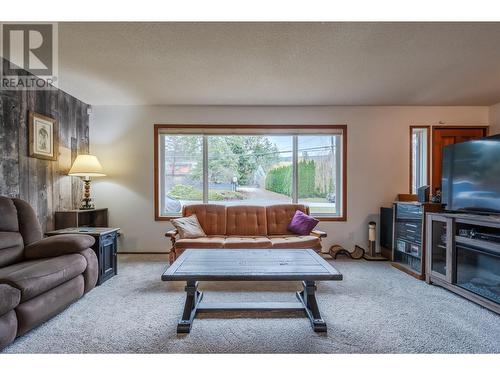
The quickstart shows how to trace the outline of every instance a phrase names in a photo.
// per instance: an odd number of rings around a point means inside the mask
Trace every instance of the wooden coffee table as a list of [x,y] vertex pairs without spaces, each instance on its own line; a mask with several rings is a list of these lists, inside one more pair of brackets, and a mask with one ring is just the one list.
[[[177,327],[177,333],[189,333],[195,317],[198,312],[238,310],[265,310],[304,311],[309,319],[315,332],[326,332],[327,326],[321,316],[315,296],[316,286],[315,282],[321,280],[342,280],[342,275],[312,249],[187,249],[162,275],[162,281],[187,281],[185,289],[187,294],[183,313]],[[208,303],[202,302],[203,294],[198,288],[198,281],[298,281],[302,281],[303,289],[295,294],[299,302],[268,302]]]

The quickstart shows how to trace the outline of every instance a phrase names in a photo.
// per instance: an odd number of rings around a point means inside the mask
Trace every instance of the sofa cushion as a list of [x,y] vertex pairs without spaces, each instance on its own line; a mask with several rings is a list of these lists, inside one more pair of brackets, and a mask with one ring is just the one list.
[[4,267],[19,262],[23,260],[24,254],[23,250],[24,248],[23,239],[20,233],[16,232],[0,232],[0,267]]
[[11,198],[4,197],[0,197],[0,231],[19,232],[18,217],[16,208]]
[[21,291],[21,302],[26,301],[58,286],[84,272],[87,265],[86,259],[81,254],[67,254],[59,257],[28,261],[16,264],[6,267],[0,269],[0,283],[5,283],[17,288]]
[[182,216],[190,216],[195,214],[206,235],[226,235],[226,208],[224,205],[208,204],[194,204],[192,205],[187,205],[183,207]]
[[193,239],[180,239],[175,242],[175,247],[179,249],[194,248],[223,248],[225,240],[225,237],[215,236],[207,236],[209,237],[204,237]]
[[227,237],[224,243],[224,248],[250,248],[248,249],[255,248],[272,248],[272,243],[270,239],[266,237],[248,237],[230,236],[232,237]]
[[42,239],[43,235],[42,229],[38,221],[38,219],[34,210],[29,203],[23,200],[17,198],[13,198],[12,200],[16,208],[17,213],[17,217],[19,225],[19,231],[23,238],[25,246]]
[[268,235],[281,235],[294,234],[287,229],[296,211],[299,210],[306,214],[309,214],[309,210],[308,207],[301,204],[281,204],[277,205],[266,206],[267,220],[267,231]]
[[21,304],[15,309],[18,320],[18,336],[22,335],[31,329],[41,324],[62,311],[72,303],[80,298],[84,293],[84,281],[82,275],[78,275],[70,280],[26,302]]
[[266,208],[263,206],[254,206],[241,205],[237,206],[227,206],[227,219],[226,234],[229,236],[237,235],[238,236],[267,236],[267,231]]
[[9,311],[13,309],[19,304],[21,295],[20,291],[18,289],[6,284],[0,284],[0,316],[5,314]]
[[170,220],[171,224],[176,228],[181,239],[207,237],[197,218],[195,214],[192,215],[187,217],[184,217]]
[[309,235],[319,222],[317,219],[306,214],[299,210],[297,210],[292,219],[287,229],[292,232],[298,235]]
[[269,238],[272,244],[272,248],[302,248],[321,249],[321,245],[320,238],[316,236],[309,235],[307,236],[273,236]]

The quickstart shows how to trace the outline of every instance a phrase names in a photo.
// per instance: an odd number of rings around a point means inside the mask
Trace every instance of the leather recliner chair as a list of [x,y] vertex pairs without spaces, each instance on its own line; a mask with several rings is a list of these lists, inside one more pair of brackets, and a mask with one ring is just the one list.
[[0,349],[11,343],[14,339],[56,315],[93,288],[96,284],[98,275],[98,263],[96,255],[91,248],[95,241],[92,236],[75,234],[61,235],[44,238],[35,213],[29,204],[21,199],[0,197]]

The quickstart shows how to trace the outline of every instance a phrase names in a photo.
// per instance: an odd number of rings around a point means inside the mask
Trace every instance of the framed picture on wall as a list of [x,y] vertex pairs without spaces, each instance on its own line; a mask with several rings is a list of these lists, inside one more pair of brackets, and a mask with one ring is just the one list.
[[28,126],[29,130],[29,156],[41,159],[52,160],[57,160],[58,154],[58,142],[59,138],[58,123],[55,119],[29,111],[29,122]]

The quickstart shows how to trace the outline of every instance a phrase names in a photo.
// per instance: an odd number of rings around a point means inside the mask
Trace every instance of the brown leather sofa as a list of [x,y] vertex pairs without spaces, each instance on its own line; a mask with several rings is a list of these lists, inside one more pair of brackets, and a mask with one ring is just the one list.
[[289,232],[287,228],[297,209],[309,215],[309,207],[299,204],[284,204],[265,206],[251,206],[247,205],[229,206],[210,204],[196,204],[183,206],[182,216],[188,216],[196,214],[199,222],[207,236],[193,239],[180,239],[176,230],[171,230],[165,234],[172,240],[172,247],[170,251],[170,262],[172,262],[187,248],[307,248],[321,251],[321,238],[326,237],[326,233],[318,230],[312,231],[310,235],[300,236]]
[[42,239],[42,231],[34,211],[28,203],[22,200],[0,197],[0,350],[21,335],[56,315],[90,290],[96,285],[98,273],[98,263],[96,255],[90,247],[94,244],[94,238],[86,235],[62,235]]

